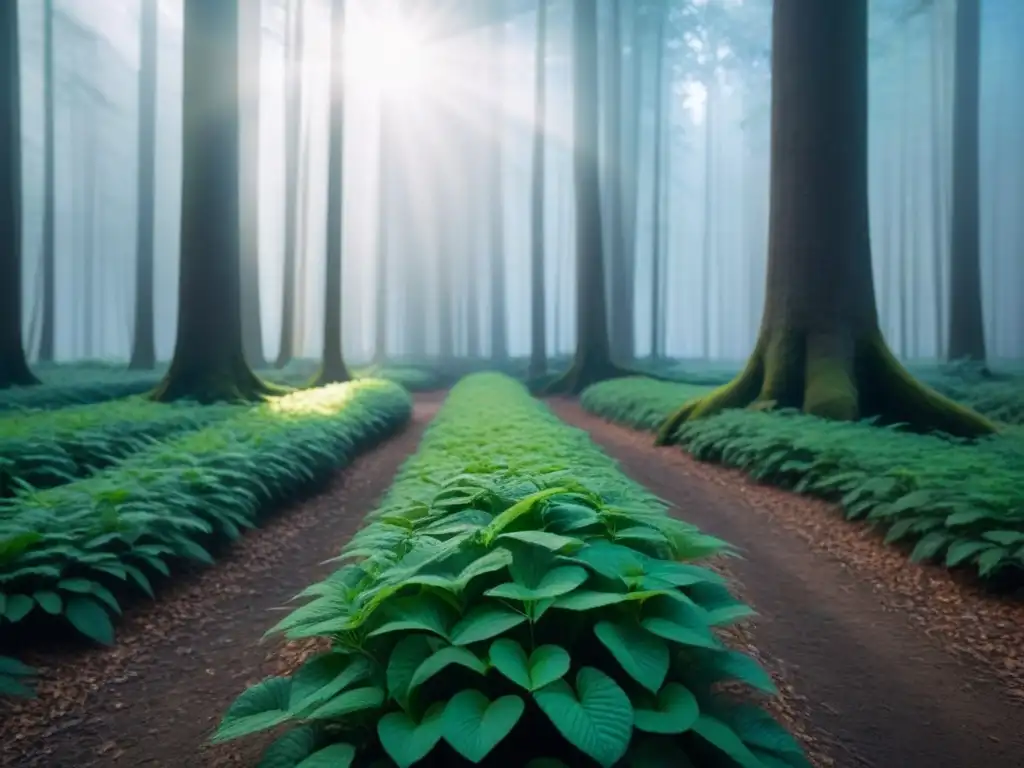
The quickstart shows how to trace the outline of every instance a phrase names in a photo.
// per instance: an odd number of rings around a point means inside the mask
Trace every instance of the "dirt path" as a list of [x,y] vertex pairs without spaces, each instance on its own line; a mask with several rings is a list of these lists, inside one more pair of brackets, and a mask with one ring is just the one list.
[[676,448],[654,448],[651,436],[609,424],[583,411],[575,402],[552,401],[553,410],[569,424],[588,430],[595,442],[619,462],[626,474],[671,504],[681,517],[741,548],[745,559],[730,562],[728,568],[741,581],[743,594],[759,613],[753,631],[758,647],[767,658],[783,663],[788,681],[807,700],[811,726],[830,735],[837,766],[889,768],[1019,768],[1024,765],[1024,710],[1009,705],[1001,691],[914,626],[903,614],[887,611],[872,591],[839,562],[815,552],[793,532],[771,525],[770,519],[747,508],[708,481],[686,471],[687,458]]
[[329,573],[332,566],[321,563],[336,554],[389,486],[398,467],[415,449],[425,427],[439,406],[441,395],[419,395],[412,423],[404,432],[357,459],[320,494],[275,517],[269,524],[239,540],[217,564],[177,583],[155,601],[130,611],[119,629],[116,646],[36,660],[42,671],[39,699],[0,712],[0,766],[78,768],[155,766],[179,768],[230,764],[251,765],[259,744],[250,743],[210,750],[203,746],[225,709],[246,686],[277,670],[295,649],[274,639],[258,645],[261,635],[281,617],[278,609],[299,591]]

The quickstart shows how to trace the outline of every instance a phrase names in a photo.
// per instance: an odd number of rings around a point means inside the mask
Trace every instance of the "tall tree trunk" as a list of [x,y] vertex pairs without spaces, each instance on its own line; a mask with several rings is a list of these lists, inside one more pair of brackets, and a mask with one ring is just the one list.
[[934,17],[929,50],[931,82],[930,115],[931,146],[930,150],[931,174],[933,279],[932,289],[934,295],[938,357],[942,357],[946,349],[946,303],[944,282],[945,254],[949,245],[947,214],[943,198],[943,190],[946,180],[942,172],[942,127],[944,111],[942,107],[942,71],[940,54],[941,4],[936,2],[931,9]]
[[[714,190],[715,114],[716,74],[713,69],[708,76],[705,84],[706,90],[705,126],[704,208],[703,212],[704,222],[701,275],[702,279],[702,356],[706,359],[711,357],[711,328],[710,319],[712,315],[711,302],[711,278],[714,261],[712,256],[714,236],[713,231]],[[722,344],[720,335],[717,343]]]
[[481,337],[479,296],[480,284],[478,267],[479,251],[479,241],[476,226],[481,217],[478,215],[480,204],[480,178],[481,156],[483,147],[482,140],[476,133],[476,128],[462,117],[462,125],[455,129],[462,131],[466,145],[466,151],[471,160],[464,174],[464,211],[460,224],[464,231],[464,240],[466,244],[464,287],[466,343],[466,356],[472,359],[478,359],[481,355]]
[[686,404],[666,420],[659,431],[659,442],[669,441],[681,421],[752,403],[798,408],[816,416],[845,420],[878,415],[885,422],[902,422],[920,430],[938,430],[966,437],[991,432],[994,426],[979,415],[944,398],[915,381],[892,355],[879,330],[872,275],[868,219],[867,151],[867,0],[822,3],[818,0],[775,0],[772,27],[772,134],[769,263],[765,309],[758,343],[744,371],[732,382]]
[[159,13],[158,0],[142,0],[141,9],[139,89],[138,94],[137,231],[133,346],[129,366],[133,369],[152,369],[156,363],[154,320],[155,180],[157,63]]
[[949,344],[949,358],[984,362],[986,357],[981,292],[979,177],[980,29],[980,0],[958,0],[956,15],[956,39],[953,120],[953,155],[951,257],[951,294]]
[[248,364],[257,369],[265,367],[267,363],[263,345],[260,282],[260,104],[262,32],[261,0],[240,4],[241,24],[240,53],[241,69],[240,76],[242,125],[241,130],[241,210],[241,287],[243,347]]
[[53,38],[54,26],[53,0],[45,0],[44,11],[44,97],[45,101],[44,134],[44,176],[42,274],[42,306],[39,351],[39,361],[51,361],[55,358],[56,272],[55,233],[55,98]]
[[[911,138],[909,106],[904,99],[900,102],[900,150],[898,156],[899,178],[898,186],[899,192],[898,212],[899,218],[899,239],[896,262],[897,270],[897,305],[899,322],[898,345],[897,354],[904,359],[909,359],[909,325],[907,280],[909,253],[909,230],[917,224],[908,216],[909,178],[911,172],[910,155]],[[908,42],[905,39],[900,56],[900,71],[903,93],[910,93]]]
[[620,301],[622,306],[620,336],[621,358],[631,360],[637,356],[635,350],[637,237],[640,196],[640,175],[641,115],[644,102],[643,93],[643,82],[644,62],[642,54],[645,36],[641,13],[634,3],[629,3],[633,23],[630,63],[630,98],[627,102],[626,112],[629,116],[628,138],[624,156],[622,172],[624,185],[622,207],[623,211],[621,243],[623,248],[622,270],[617,279],[620,283]]
[[623,15],[620,0],[612,0],[610,6],[611,20],[609,29],[608,78],[607,90],[608,96],[607,160],[605,165],[608,194],[607,223],[610,257],[607,264],[613,277],[610,294],[610,333],[613,359],[627,363],[633,359],[632,339],[633,335],[632,274],[630,267],[631,254],[626,247],[625,235],[626,229],[624,204],[625,200],[625,171],[626,161],[623,143],[623,124],[624,120],[622,75],[624,60],[622,37]]
[[279,352],[276,362],[278,368],[284,367],[293,359],[295,352],[295,340],[299,214],[299,167],[301,139],[302,75],[302,59],[304,48],[304,0],[287,0],[289,21],[286,49],[285,81],[286,85],[285,144],[285,230],[281,334]]
[[329,127],[326,258],[323,350],[321,369],[315,383],[321,385],[349,380],[350,376],[344,361],[342,346],[342,251],[344,143],[344,62],[345,0],[332,0],[331,6],[330,83],[331,93]]
[[[82,291],[84,297],[83,316],[84,358],[91,360],[96,357],[95,311],[98,303],[95,293],[96,275],[96,205],[97,201],[96,158],[98,147],[97,105],[91,101],[90,95],[84,93],[81,98],[80,134],[82,145],[81,156],[82,160],[83,246],[82,257],[84,272]],[[90,65],[95,66],[97,62],[95,41],[91,47],[92,55]]]
[[576,300],[577,330],[576,349],[572,366],[562,377],[552,382],[547,391],[576,395],[593,383],[626,373],[612,364],[607,316],[607,299],[605,289],[605,264],[602,229],[599,176],[597,22],[597,0],[574,0],[573,38],[574,182],[576,205]]
[[18,2],[0,2],[0,389],[16,385],[38,384],[27,363],[22,336],[22,277],[21,162],[20,79],[18,17]]
[[392,127],[393,118],[391,105],[385,101],[380,106],[378,169],[377,243],[376,248],[377,256],[375,286],[376,299],[375,306],[375,329],[373,362],[377,365],[384,364],[387,354],[387,326],[389,305],[388,298],[390,247],[390,230],[393,225],[391,203],[393,165],[391,159],[391,154],[395,151]]
[[545,169],[547,117],[546,100],[547,4],[547,0],[538,0],[537,9],[534,67],[534,118],[532,142],[531,217],[531,351],[527,377],[534,379],[544,376],[547,371],[546,282],[545,269],[545,218],[544,214],[546,179]]
[[651,347],[651,360],[659,360],[664,345],[661,304],[663,277],[661,273],[663,242],[663,213],[664,191],[663,168],[665,164],[665,147],[666,143],[664,106],[665,88],[665,29],[667,21],[668,7],[663,3],[658,13],[654,50],[655,61],[653,150],[652,240],[651,253],[652,262],[651,279],[651,317],[650,321]]
[[490,305],[491,357],[494,362],[501,364],[507,361],[508,356],[505,263],[505,234],[504,221],[505,207],[503,161],[503,145],[505,118],[501,97],[503,77],[505,45],[504,21],[499,21],[494,26],[492,50],[487,54],[493,68],[491,82],[495,84],[499,96],[490,108],[492,121],[488,144],[489,153],[489,199],[491,203],[490,218]]
[[243,354],[240,299],[240,204],[239,175],[240,123],[238,38],[238,0],[183,0],[183,151],[178,324],[174,355],[168,373],[152,397],[162,402],[190,398],[203,402],[256,399],[272,390],[251,371]]

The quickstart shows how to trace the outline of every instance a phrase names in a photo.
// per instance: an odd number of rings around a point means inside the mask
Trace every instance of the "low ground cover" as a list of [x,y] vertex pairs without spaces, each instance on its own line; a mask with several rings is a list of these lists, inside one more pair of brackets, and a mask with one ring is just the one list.
[[168,405],[151,402],[141,398],[127,398],[103,403],[52,410],[11,413],[0,416],[0,498],[10,497],[19,491],[52,487],[86,476],[152,444],[182,433],[196,430],[241,413],[242,406],[202,406],[186,403]]
[[359,452],[405,424],[411,413],[411,398],[404,389],[388,381],[366,380],[289,394],[248,409],[207,428],[154,445],[86,479],[0,501],[0,636],[6,641],[40,627],[48,634],[74,629],[96,641],[110,643],[113,637],[112,616],[120,611],[120,594],[140,591],[152,595],[151,578],[156,575],[169,575],[176,562],[186,559],[212,563],[211,547],[238,536],[278,503],[320,483]]
[[162,376],[154,372],[113,371],[89,369],[80,372],[62,371],[49,377],[41,385],[26,387],[15,387],[0,391],[0,414],[10,411],[63,408],[68,406],[93,404],[141,394],[155,388]]
[[[912,543],[911,557],[916,560],[939,559],[949,567],[969,566],[984,578],[1015,578],[1024,568],[1024,429],[1006,426],[1001,434],[972,443],[938,437],[912,434],[862,423],[837,423],[793,413],[735,410],[683,424],[673,440],[699,459],[744,469],[759,480],[838,502],[849,519],[863,520],[883,528],[887,541]],[[692,395],[692,386],[681,385],[673,399],[672,384],[640,380],[624,380],[596,385],[583,393],[581,404],[592,413],[629,426],[652,430],[659,408],[666,416]]]
[[310,659],[291,676],[272,677],[246,690],[228,710],[215,737],[222,742],[288,723],[294,726],[268,749],[261,765],[534,766],[801,766],[807,764],[795,739],[747,697],[721,695],[720,683],[737,681],[759,691],[774,692],[771,678],[752,658],[723,646],[713,628],[748,617],[750,610],[732,597],[719,574],[691,562],[729,549],[724,543],[666,515],[662,503],[623,475],[583,432],[566,426],[516,382],[500,374],[477,374],[458,383],[384,501],[338,559],[346,563],[328,579],[305,590],[307,601],[274,628],[291,639],[327,637],[332,649]]

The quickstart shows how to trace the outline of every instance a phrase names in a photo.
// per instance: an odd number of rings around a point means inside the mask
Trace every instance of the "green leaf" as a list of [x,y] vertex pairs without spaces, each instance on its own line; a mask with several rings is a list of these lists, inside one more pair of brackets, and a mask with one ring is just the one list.
[[438,650],[420,664],[416,670],[409,685],[409,689],[413,690],[422,685],[436,674],[450,665],[456,664],[484,676],[487,671],[487,665],[468,649],[462,647],[450,646]]
[[385,696],[383,689],[373,686],[368,686],[342,692],[308,714],[304,716],[311,720],[341,718],[352,713],[368,709],[374,709],[380,707],[383,703]]
[[706,741],[721,751],[738,764],[746,768],[761,768],[761,763],[731,728],[720,720],[709,715],[701,714],[690,729]]
[[945,563],[947,567],[951,568],[961,564],[968,559],[991,546],[988,542],[969,539],[962,539],[953,543],[946,552],[946,556]]
[[503,696],[492,702],[482,693],[473,689],[458,692],[448,703],[442,717],[443,738],[461,755],[471,762],[479,763],[511,732],[525,710],[525,704],[520,697],[513,695]]
[[363,656],[354,657],[343,653],[333,652],[320,655],[309,660],[293,674],[292,678],[288,710],[297,716],[313,707],[317,707],[346,688],[369,677],[371,672],[371,663]]
[[31,596],[20,594],[14,594],[7,597],[6,605],[3,616],[12,623],[16,623],[20,621],[31,612],[34,607],[35,603]]
[[377,733],[383,748],[399,768],[408,768],[426,757],[434,748],[443,736],[443,716],[446,706],[442,703],[435,703],[427,711],[418,723],[403,712],[394,712],[384,715],[377,724]]
[[499,585],[485,592],[487,596],[524,601],[535,601],[556,598],[571,592],[587,580],[588,574],[584,568],[570,565],[556,568],[545,574],[536,587],[532,587],[512,582]]
[[504,534],[498,537],[498,541],[512,540],[538,546],[553,552],[565,552],[577,549],[584,543],[579,539],[544,531],[528,530]]
[[744,705],[733,710],[730,714],[729,721],[736,734],[751,748],[758,748],[781,755],[803,758],[804,752],[797,739],[767,712],[759,707],[750,705]]
[[590,590],[579,590],[571,594],[558,598],[553,607],[567,610],[582,611],[589,611],[624,602],[629,599],[629,595],[625,593],[615,593]]
[[489,639],[523,623],[527,620],[525,616],[501,605],[493,605],[482,604],[471,609],[455,626],[452,630],[450,640],[453,645],[465,645]]
[[63,603],[59,595],[55,592],[47,590],[42,590],[34,593],[33,598],[46,612],[52,615],[59,615],[63,607]]
[[654,694],[661,688],[669,668],[670,657],[668,645],[660,638],[650,633],[634,623],[601,621],[594,628],[595,634],[630,676]]
[[454,617],[452,609],[436,596],[425,595],[420,597],[396,599],[389,601],[385,610],[392,619],[368,634],[368,637],[374,637],[391,632],[400,631],[424,631],[433,633],[447,639]]
[[290,730],[274,741],[263,753],[256,768],[294,768],[303,760],[315,752],[319,741],[316,729],[308,724]]
[[341,743],[335,743],[321,749],[304,759],[296,768],[349,768],[354,762],[356,755],[355,747],[349,744]]
[[386,673],[388,693],[393,698],[405,709],[409,709],[409,698],[410,684],[417,669],[433,652],[433,648],[426,635],[413,635],[404,638],[396,644],[391,653]]
[[747,654],[733,650],[725,650],[712,656],[714,666],[720,673],[732,678],[771,695],[777,695],[779,692],[771,676],[757,660]]
[[979,574],[984,577],[989,575],[998,569],[1004,560],[1008,559],[1010,555],[1010,550],[1004,547],[994,547],[987,550],[980,555],[978,559],[978,566]]
[[953,537],[945,531],[933,531],[920,539],[915,546],[911,553],[910,558],[913,562],[921,562],[932,558],[947,544],[951,541]]
[[530,514],[539,503],[552,496],[566,492],[570,489],[557,487],[539,491],[528,496],[507,509],[495,518],[483,531],[483,540],[485,544],[490,545],[498,535],[522,516]]
[[211,741],[217,743],[235,739],[275,727],[289,719],[288,704],[290,693],[290,679],[283,677],[271,677],[252,686],[243,692],[229,707]]
[[496,640],[490,647],[489,652],[491,664],[502,674],[514,683],[527,690],[534,691],[562,678],[569,671],[571,659],[567,651],[557,645],[543,645],[535,649],[529,657],[519,643],[511,639],[504,638]]
[[633,709],[627,695],[609,676],[592,667],[583,667],[576,676],[576,692],[563,680],[559,680],[533,693],[537,704],[566,740],[606,768],[614,766],[626,753],[633,731]]
[[680,734],[688,730],[701,714],[697,699],[689,689],[679,683],[668,683],[657,695],[656,700],[643,702],[644,706],[635,703],[634,724],[637,729],[648,733],[667,734]]
[[684,645],[715,649],[719,649],[721,645],[709,628],[706,615],[699,609],[678,600],[670,598],[659,598],[645,603],[644,617],[641,621],[641,626],[649,632],[665,639]]
[[96,642],[107,645],[112,645],[114,638],[114,630],[108,613],[101,604],[89,597],[75,595],[67,599],[65,607],[65,616],[75,629]]
[[0,656],[0,675],[19,676],[32,676],[36,673],[33,668],[15,659],[4,656]]

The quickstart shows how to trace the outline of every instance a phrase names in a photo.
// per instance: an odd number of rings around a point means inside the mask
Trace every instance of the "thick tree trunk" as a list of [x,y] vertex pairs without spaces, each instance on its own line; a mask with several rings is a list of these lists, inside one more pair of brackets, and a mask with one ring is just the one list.
[[240,259],[239,130],[240,126],[238,38],[238,0],[185,0],[183,16],[183,156],[178,323],[175,350],[169,372],[152,396],[161,402],[189,398],[204,402],[256,399],[272,390],[253,373],[246,362],[242,345],[239,271]]
[[505,46],[504,22],[500,22],[494,25],[492,49],[487,55],[493,68],[491,81],[500,94],[491,107],[491,129],[489,139],[489,171],[488,185],[491,204],[490,217],[490,305],[491,357],[494,362],[501,364],[507,361],[508,355],[505,261],[505,236],[504,219],[505,207],[503,161],[503,141],[505,118],[501,96]]
[[56,312],[55,301],[56,264],[55,247],[55,94],[53,37],[54,25],[53,0],[45,0],[44,13],[44,98],[45,102],[44,145],[44,177],[42,271],[41,323],[39,342],[39,361],[52,361],[55,356],[55,316]]
[[547,374],[545,243],[545,218],[544,214],[546,177],[545,170],[547,118],[546,100],[547,0],[538,0],[536,30],[534,66],[534,120],[532,142],[531,219],[531,353],[527,377],[534,380]]
[[980,247],[979,162],[980,0],[959,0],[957,4],[953,120],[953,188],[951,250],[951,296],[948,358],[953,360],[966,359],[983,363],[986,358],[981,292]]
[[328,198],[326,250],[324,343],[321,369],[315,381],[316,385],[348,381],[351,377],[344,361],[342,346],[342,243],[344,150],[344,0],[331,0],[331,93],[328,158]]
[[281,369],[293,359],[295,352],[298,232],[299,228],[299,166],[301,142],[302,72],[301,62],[304,46],[304,4],[302,0],[290,0],[288,4],[289,32],[286,48],[287,61],[285,67],[286,89],[285,138],[285,233],[282,287],[282,312],[280,345],[276,366]]
[[142,0],[141,9],[139,92],[138,99],[137,231],[133,345],[129,368],[151,370],[156,364],[154,329],[154,261],[155,239],[154,219],[155,215],[155,167],[157,63],[159,11],[157,0]]
[[765,309],[758,343],[745,369],[733,382],[682,406],[659,429],[659,442],[669,441],[679,422],[746,405],[797,407],[809,414],[841,420],[878,416],[885,422],[901,422],[922,431],[937,430],[968,437],[991,432],[995,427],[979,415],[944,398],[915,381],[892,355],[879,330],[872,277],[868,217],[867,156],[867,0],[846,0],[838,5],[817,0],[774,0],[772,52],[772,136],[769,262]]
[[0,7],[0,389],[15,385],[30,385],[39,383],[28,367],[22,336],[22,252],[20,78],[18,24],[18,2],[1,2]]
[[248,365],[258,369],[267,365],[263,343],[260,286],[260,102],[262,31],[261,2],[245,2],[240,5],[241,22],[240,57],[241,64],[240,81],[241,112],[243,116],[241,130],[241,211],[241,292],[243,347]]
[[606,304],[604,251],[602,231],[599,177],[597,25],[596,0],[574,0],[573,42],[574,146],[574,181],[576,204],[576,260],[577,328],[576,350],[572,366],[562,377],[552,382],[548,388],[549,393],[578,394],[590,384],[627,373],[612,364]]
[[391,106],[385,102],[381,102],[380,109],[378,162],[377,253],[375,284],[376,299],[375,306],[375,329],[373,363],[381,366],[385,361],[387,353],[388,287],[389,281],[390,239],[390,229],[393,224],[391,220],[392,168],[391,153],[395,151],[393,142]]

